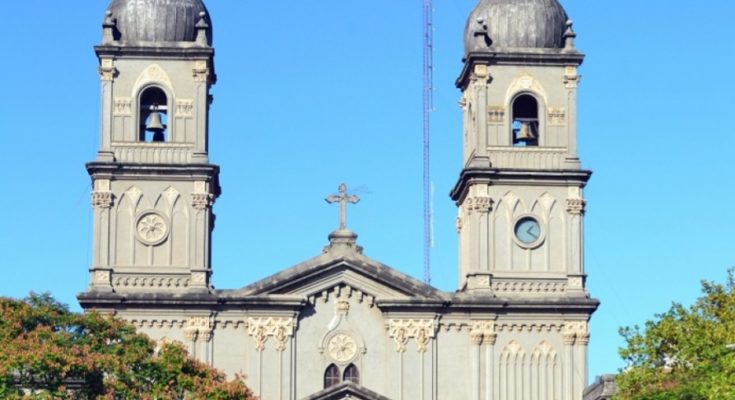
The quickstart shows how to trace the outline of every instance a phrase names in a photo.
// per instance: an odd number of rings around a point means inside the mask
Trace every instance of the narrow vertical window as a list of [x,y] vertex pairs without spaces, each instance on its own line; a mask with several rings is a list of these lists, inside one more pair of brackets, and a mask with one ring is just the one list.
[[326,369],[324,376],[324,387],[327,388],[339,384],[341,380],[339,368],[336,365],[332,364]]
[[512,142],[514,146],[538,146],[539,142],[539,109],[537,100],[532,95],[524,94],[519,96],[513,101],[512,110]]
[[140,97],[139,110],[140,125],[139,132],[139,140],[145,142],[164,142],[168,133],[167,125],[168,119],[168,100],[164,91],[157,87],[151,87],[144,90]]
[[344,375],[344,381],[359,384],[360,382],[359,372],[357,368],[354,364],[350,364],[345,370]]

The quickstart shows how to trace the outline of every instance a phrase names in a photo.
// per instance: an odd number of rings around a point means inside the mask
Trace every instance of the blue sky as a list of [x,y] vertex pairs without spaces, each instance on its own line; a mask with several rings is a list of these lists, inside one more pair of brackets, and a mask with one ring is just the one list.
[[[421,1],[383,0],[356,2],[337,0],[268,2],[208,0],[214,22],[218,80],[211,117],[211,160],[222,166],[223,195],[215,206],[217,224],[214,236],[214,284],[219,288],[237,288],[318,254],[337,223],[337,210],[322,200],[344,181],[363,198],[349,213],[349,226],[358,232],[366,254],[413,276],[422,277],[421,118]],[[727,268],[735,265],[735,219],[733,97],[735,82],[733,50],[735,2],[714,0],[698,2],[675,0],[665,2],[565,0],[563,4],[575,22],[579,48],[587,54],[579,96],[579,138],[582,163],[595,172],[587,191],[586,252],[589,291],[603,303],[591,322],[590,376],[615,371],[622,366],[617,354],[619,326],[641,324],[676,301],[689,303],[698,295],[700,279],[724,281]],[[74,296],[85,289],[90,258],[90,182],[83,165],[96,154],[99,120],[99,84],[92,46],[98,42],[106,1],[67,1],[28,0],[5,4],[0,43],[4,54],[0,72],[4,92],[0,100],[0,186],[4,222],[0,224],[0,295],[21,297],[32,291],[48,291],[78,309]],[[433,284],[444,290],[455,290],[457,285],[455,209],[447,194],[456,181],[461,165],[461,118],[454,81],[461,69],[463,23],[476,0],[435,0],[436,90],[431,164],[435,189]]]

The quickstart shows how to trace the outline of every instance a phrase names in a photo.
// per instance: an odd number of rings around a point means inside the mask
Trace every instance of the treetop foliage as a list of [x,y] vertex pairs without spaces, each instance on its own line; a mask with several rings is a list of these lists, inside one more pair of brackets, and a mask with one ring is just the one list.
[[47,294],[33,294],[22,300],[0,298],[0,393],[1,399],[139,399],[148,400],[181,399],[246,400],[255,398],[240,377],[229,382],[223,373],[189,357],[182,345],[175,343],[164,343],[157,348],[155,343],[145,335],[137,333],[134,327],[119,319],[94,312],[82,314],[74,313]]
[[735,399],[735,349],[730,348],[735,342],[735,278],[731,269],[725,284],[702,281],[702,296],[689,308],[675,302],[668,311],[647,322],[644,327],[622,328],[620,332],[627,344],[619,353],[628,365],[617,377],[618,394],[616,400],[706,400]]

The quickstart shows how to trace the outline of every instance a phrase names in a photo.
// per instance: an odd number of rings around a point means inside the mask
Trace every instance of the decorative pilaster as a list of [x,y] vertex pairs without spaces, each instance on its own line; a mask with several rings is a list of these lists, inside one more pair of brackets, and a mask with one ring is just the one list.
[[294,335],[295,325],[293,319],[284,317],[274,317],[252,318],[248,318],[248,335],[254,339],[256,345],[256,349],[260,352],[265,350],[268,339],[272,337],[275,342],[275,350],[282,353],[285,349],[290,337]]
[[194,79],[195,82],[202,83],[210,83],[211,71],[210,72],[209,62],[205,60],[197,60],[192,70]]
[[[475,167],[490,167],[490,162],[487,151],[488,141],[488,122],[489,114],[485,112],[477,112],[476,116],[477,120],[475,125],[475,154],[470,162],[470,166]],[[482,64],[478,64],[474,66],[470,79],[470,86],[475,99],[475,106],[477,110],[483,110],[487,109],[488,103],[488,86],[492,78],[488,65]]]
[[[568,386],[566,392],[570,398],[582,398],[582,394],[587,381],[587,365],[586,361],[587,347],[589,340],[589,329],[587,321],[566,321],[562,332],[563,335],[568,368],[565,369],[565,381]],[[572,375],[569,371],[578,371],[577,374]]]

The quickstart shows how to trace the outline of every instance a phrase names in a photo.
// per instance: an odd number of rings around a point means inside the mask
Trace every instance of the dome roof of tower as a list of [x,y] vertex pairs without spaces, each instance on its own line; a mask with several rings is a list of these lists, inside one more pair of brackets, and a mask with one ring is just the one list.
[[480,51],[487,51],[488,47],[497,48],[535,48],[546,49],[563,48],[565,44],[564,36],[567,28],[568,15],[557,0],[481,0],[469,16],[465,31],[465,53]]
[[106,14],[114,20],[120,36],[118,40],[125,43],[146,42],[192,42],[196,40],[197,34],[197,25],[200,21],[202,13],[206,14],[208,45],[212,40],[212,27],[206,7],[202,0],[112,0]]

